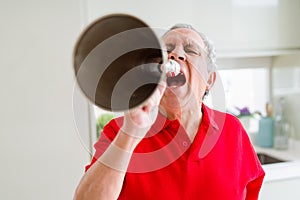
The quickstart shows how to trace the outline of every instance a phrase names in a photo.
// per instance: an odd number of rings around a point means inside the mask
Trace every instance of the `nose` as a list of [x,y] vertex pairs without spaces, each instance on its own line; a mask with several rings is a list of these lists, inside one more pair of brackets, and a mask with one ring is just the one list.
[[168,54],[168,58],[173,60],[177,61],[181,60],[179,61],[185,61],[186,59],[185,54],[181,51],[177,49],[175,49]]

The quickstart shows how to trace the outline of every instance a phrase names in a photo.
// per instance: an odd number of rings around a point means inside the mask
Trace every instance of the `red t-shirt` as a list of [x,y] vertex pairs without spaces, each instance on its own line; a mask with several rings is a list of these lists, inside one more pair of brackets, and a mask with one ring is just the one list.
[[[184,129],[180,124],[178,120],[168,120],[159,113],[156,121],[146,136],[139,144],[136,148],[132,157],[125,177],[123,187],[119,199],[122,200],[135,200],[139,199],[144,200],[194,200],[198,199],[211,200],[239,200],[246,199],[248,200],[257,199],[265,173],[264,172],[246,133],[238,119],[229,114],[213,110],[202,104],[202,110],[203,116],[202,121],[193,142],[191,142]],[[99,140],[95,145],[96,152],[90,165],[86,166],[86,171],[100,157],[118,132],[124,118],[118,118],[110,122],[104,129]]]

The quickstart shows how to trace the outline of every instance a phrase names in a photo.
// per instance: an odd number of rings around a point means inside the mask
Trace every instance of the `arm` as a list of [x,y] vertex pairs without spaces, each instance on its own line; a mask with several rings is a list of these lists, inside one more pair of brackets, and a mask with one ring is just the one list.
[[116,137],[99,159],[91,167],[82,178],[75,192],[74,200],[93,200],[97,199],[114,200],[118,198],[122,188],[127,168],[132,154],[135,148],[146,134],[155,120],[152,118],[153,112],[157,114],[158,110],[156,108],[159,103],[165,89],[165,85],[161,85],[150,98],[145,105],[131,110],[124,115],[124,122]]
[[[103,159],[101,156],[98,161],[94,163],[91,167],[85,174],[81,180],[77,188],[74,199],[77,200],[110,199],[117,199],[121,191],[128,163],[115,163],[116,166],[123,165],[124,170],[117,169],[121,167],[113,167],[111,162],[109,166],[101,161],[101,157]],[[130,153],[132,153],[134,149],[139,142],[139,140],[135,138],[129,136],[120,131],[113,142],[108,148],[102,156],[104,156],[107,158],[111,157],[115,158],[114,161],[123,160],[130,160]],[[112,148],[114,144],[121,149],[124,149],[124,151],[128,152],[128,155],[116,154]]]
[[262,174],[262,175],[253,180],[247,184],[246,189],[247,191],[246,196],[246,200],[257,200],[259,195],[259,194],[262,184],[264,176],[264,174]]

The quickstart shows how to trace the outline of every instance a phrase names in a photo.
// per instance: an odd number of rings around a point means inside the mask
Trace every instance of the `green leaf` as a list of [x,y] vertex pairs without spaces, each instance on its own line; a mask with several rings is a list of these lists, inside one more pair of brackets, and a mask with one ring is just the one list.
[[100,115],[97,120],[96,125],[97,134],[97,138],[99,138],[100,134],[102,131],[105,125],[113,118],[113,114],[107,113]]

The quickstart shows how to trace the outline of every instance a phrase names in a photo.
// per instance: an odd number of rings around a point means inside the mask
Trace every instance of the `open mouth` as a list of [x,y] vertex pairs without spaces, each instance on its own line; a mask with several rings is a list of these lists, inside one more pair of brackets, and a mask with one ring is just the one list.
[[181,71],[178,75],[174,76],[168,76],[166,81],[168,86],[171,87],[178,87],[182,86],[186,83],[186,79],[184,74]]

